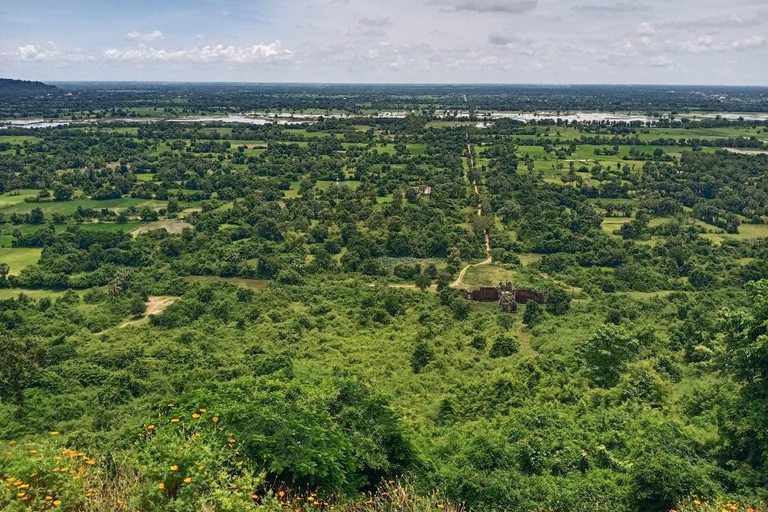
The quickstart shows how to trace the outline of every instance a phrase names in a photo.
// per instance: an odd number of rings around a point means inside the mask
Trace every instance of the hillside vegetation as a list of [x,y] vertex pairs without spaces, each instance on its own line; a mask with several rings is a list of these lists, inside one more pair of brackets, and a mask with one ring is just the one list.
[[[400,510],[547,511],[765,511],[767,485],[768,186],[765,123],[721,120],[650,124],[493,121],[485,127],[420,111],[400,119],[359,116],[286,125],[209,122],[93,123],[30,130],[7,128],[0,140],[0,509],[90,511]],[[460,291],[509,281],[519,288],[546,291],[546,301],[520,303],[515,314],[502,312],[497,302],[468,301]],[[402,101],[443,107],[427,97]]]

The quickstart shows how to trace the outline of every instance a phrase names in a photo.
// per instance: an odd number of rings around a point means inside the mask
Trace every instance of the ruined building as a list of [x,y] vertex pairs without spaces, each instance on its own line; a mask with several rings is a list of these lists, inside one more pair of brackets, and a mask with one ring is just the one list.
[[516,312],[518,303],[526,304],[530,299],[542,305],[546,300],[547,291],[528,289],[516,289],[509,280],[505,283],[500,283],[495,287],[481,287],[476,290],[461,290],[462,294],[468,300],[472,300],[482,302],[494,302],[498,301],[502,311],[511,313]]

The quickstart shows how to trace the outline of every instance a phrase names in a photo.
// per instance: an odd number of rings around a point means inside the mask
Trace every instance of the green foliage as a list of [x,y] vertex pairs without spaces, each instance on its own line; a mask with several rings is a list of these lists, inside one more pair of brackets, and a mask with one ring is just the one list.
[[[0,460],[0,474],[3,478],[3,482],[0,486],[0,510],[11,512],[59,510],[72,511],[84,510],[86,504],[95,494],[95,489],[101,476],[95,460],[84,453],[76,450],[63,448],[61,444],[47,440],[40,443],[11,441],[3,444]],[[51,432],[51,437],[55,438],[59,432]]]
[[492,358],[499,358],[512,356],[519,351],[520,345],[516,339],[506,336],[498,336],[493,342],[489,351],[489,356]]
[[411,368],[414,373],[420,373],[434,358],[434,352],[424,340],[418,340],[414,346],[411,358]]
[[256,474],[253,460],[244,456],[242,443],[234,438],[228,426],[219,417],[203,408],[191,411],[183,411],[175,407],[168,407],[154,422],[146,426],[133,447],[133,454],[138,465],[135,469],[137,482],[128,492],[128,498],[131,508],[149,512],[158,511],[217,510],[237,512],[253,509],[254,501],[253,494],[261,493],[264,486],[264,475]]
[[546,306],[546,310],[556,315],[563,315],[570,309],[571,297],[561,286],[554,286],[547,290]]
[[639,348],[638,341],[621,326],[605,325],[597,330],[584,342],[579,347],[579,353],[584,366],[585,374],[593,384],[601,387],[608,388],[617,384],[628,362],[636,356]]
[[537,323],[543,313],[541,306],[536,302],[530,299],[526,304],[523,313],[523,318],[522,320],[524,324],[532,327]]

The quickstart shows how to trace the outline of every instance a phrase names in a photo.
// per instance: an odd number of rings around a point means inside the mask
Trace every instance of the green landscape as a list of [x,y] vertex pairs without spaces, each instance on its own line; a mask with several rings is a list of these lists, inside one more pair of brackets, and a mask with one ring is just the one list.
[[[6,511],[396,511],[765,511],[768,490],[768,120],[681,117],[671,112],[725,108],[690,95],[654,104],[655,120],[571,122],[551,117],[524,121],[489,113],[534,111],[557,101],[564,112],[586,101],[627,105],[657,97],[651,88],[595,86],[577,93],[528,92],[523,106],[515,88],[479,87],[464,95],[444,86],[378,89],[361,86],[249,89],[230,96],[231,86],[160,86],[151,96],[137,86],[121,90],[86,83],[66,88],[74,97],[14,93],[0,105],[4,118],[60,120],[62,125],[33,128],[7,125],[0,132],[0,510]],[[291,122],[179,121],[184,115],[222,117],[232,113],[278,110],[309,115]],[[764,89],[742,91],[738,109],[768,110]]]

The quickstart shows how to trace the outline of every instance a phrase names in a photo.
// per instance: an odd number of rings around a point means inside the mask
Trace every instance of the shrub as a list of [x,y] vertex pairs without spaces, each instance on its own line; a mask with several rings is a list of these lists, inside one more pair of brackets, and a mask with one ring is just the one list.
[[513,355],[519,351],[519,342],[513,338],[504,336],[500,336],[494,340],[488,355],[493,358],[509,357],[509,356]]

